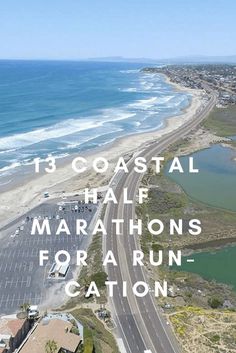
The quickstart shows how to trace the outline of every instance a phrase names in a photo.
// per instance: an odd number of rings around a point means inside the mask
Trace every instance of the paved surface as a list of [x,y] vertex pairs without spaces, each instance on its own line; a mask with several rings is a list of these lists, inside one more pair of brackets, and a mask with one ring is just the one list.
[[[155,303],[152,292],[143,298],[138,298],[131,294],[126,298],[123,297],[121,287],[118,286],[111,301],[114,308],[114,313],[120,336],[123,340],[127,353],[142,353],[148,350],[153,353],[176,353],[181,351],[170,328],[164,320]],[[121,173],[112,181],[113,188],[119,200],[118,205],[107,206],[105,220],[109,236],[105,236],[105,251],[112,250],[118,262],[118,267],[108,266],[107,268],[109,280],[116,280],[119,284],[126,280],[130,286],[138,281],[143,281],[147,282],[145,272],[138,266],[133,268],[131,255],[134,249],[139,249],[139,245],[136,241],[136,236],[132,236],[128,234],[127,222],[123,228],[123,236],[116,235],[114,225],[112,225],[111,220],[116,218],[135,219],[135,205],[124,205],[123,200],[122,191],[124,187],[128,187],[128,195],[129,199],[135,200],[137,191],[142,175],[135,173],[132,167],[133,160],[131,160],[129,167],[131,171],[128,175]],[[212,93],[212,97],[205,107],[183,126],[162,138],[142,151],[139,155],[145,157],[148,162],[154,156],[158,156],[167,147],[185,135],[200,123],[214,106],[216,102],[216,96]]]
[[[32,304],[41,304],[46,298],[48,293],[58,281],[64,282],[66,280],[60,279],[48,279],[48,271],[52,265],[55,253],[59,250],[65,250],[72,254],[78,249],[87,249],[88,237],[75,235],[75,222],[76,218],[83,218],[90,222],[97,209],[94,205],[90,205],[78,204],[78,211],[74,211],[74,204],[67,204],[64,210],[59,210],[59,205],[49,202],[47,202],[34,209],[18,222],[14,224],[10,229],[5,231],[6,235],[0,241],[0,314],[9,314],[19,310],[19,306],[24,303],[28,302]],[[52,236],[44,235],[31,235],[32,221],[34,217],[48,217],[52,232]],[[73,235],[55,235],[55,230],[62,216],[66,221]],[[45,267],[39,267],[39,250],[49,250],[49,261]],[[65,279],[68,280],[72,278],[72,273],[75,269],[72,260],[72,264]],[[14,236],[15,232],[20,227],[19,234]]]

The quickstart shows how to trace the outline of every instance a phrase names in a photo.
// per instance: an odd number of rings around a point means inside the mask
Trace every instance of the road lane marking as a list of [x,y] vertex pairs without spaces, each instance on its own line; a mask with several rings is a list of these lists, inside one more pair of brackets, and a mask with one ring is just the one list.
[[117,342],[119,349],[120,353],[127,353],[126,349],[124,345],[123,339],[121,338],[117,338]]

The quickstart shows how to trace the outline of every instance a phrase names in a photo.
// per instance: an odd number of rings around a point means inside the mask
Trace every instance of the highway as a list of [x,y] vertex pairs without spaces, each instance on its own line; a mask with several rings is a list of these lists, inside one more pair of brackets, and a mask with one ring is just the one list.
[[[122,297],[122,289],[119,285],[114,292],[114,296],[110,300],[119,335],[122,339],[127,353],[143,353],[147,351],[151,353],[179,353],[181,350],[170,328],[165,321],[159,309],[151,292],[146,296],[142,298],[138,298],[131,293],[126,297]],[[137,240],[137,236],[128,234],[128,222],[124,223],[122,235],[116,235],[115,225],[111,223],[111,219],[135,219],[135,203],[124,206],[123,197],[123,188],[127,186],[129,198],[135,201],[138,187],[139,187],[143,175],[133,171],[133,158],[129,163],[130,174],[120,173],[113,179],[112,186],[118,200],[118,205],[108,204],[105,212],[104,221],[108,235],[104,237],[104,253],[111,249],[117,261],[118,266],[110,265],[106,268],[109,280],[116,280],[120,285],[123,281],[127,281],[129,287],[137,281],[141,281],[148,282],[144,268],[139,266],[134,267],[132,263],[132,259],[131,255],[134,250],[139,249],[139,243]],[[193,129],[203,120],[216,104],[216,95],[213,91],[210,99],[202,109],[193,115],[191,119],[183,125],[172,132],[165,135],[161,138],[142,150],[137,156],[145,157],[148,162],[154,156],[158,156],[162,152],[170,145],[186,135]]]

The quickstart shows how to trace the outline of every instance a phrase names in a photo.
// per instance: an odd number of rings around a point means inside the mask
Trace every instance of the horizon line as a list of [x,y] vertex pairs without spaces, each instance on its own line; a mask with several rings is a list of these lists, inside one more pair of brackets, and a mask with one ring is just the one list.
[[227,63],[227,60],[234,59],[235,61],[231,61],[230,63],[236,63],[236,55],[236,54],[228,55],[209,55],[200,54],[196,55],[191,55],[161,58],[136,57],[111,56],[98,57],[76,58],[26,58],[22,57],[12,58],[0,58],[0,61],[43,61],[78,62],[82,62],[80,61],[87,62],[92,61],[117,62],[127,62],[127,61],[139,63],[145,63],[145,61],[148,61],[160,63],[164,61],[165,63],[169,61],[187,61],[204,62],[205,59],[208,62],[212,61],[214,64],[215,60],[223,63]]

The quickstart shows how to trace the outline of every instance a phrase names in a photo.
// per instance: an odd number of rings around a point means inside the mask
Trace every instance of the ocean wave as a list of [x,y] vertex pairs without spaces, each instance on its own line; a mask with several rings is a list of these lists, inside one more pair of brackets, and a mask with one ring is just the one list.
[[182,108],[184,102],[185,104],[186,102],[189,98],[185,96],[180,95],[178,96],[173,96],[172,99],[164,103],[168,103],[166,104],[166,108],[170,109],[170,108],[174,109],[178,108]]
[[14,162],[9,165],[1,168],[0,167],[0,171],[3,172],[13,169],[15,169],[17,167],[21,166],[22,163],[20,162]]
[[[130,118],[134,117],[137,114],[134,112],[129,112],[123,109],[117,109],[107,108],[102,111],[102,114],[106,119],[105,123],[106,122],[110,122],[127,120]],[[110,120],[107,120],[108,119]]]
[[138,100],[138,101],[129,104],[129,107],[141,110],[147,110],[153,107],[157,101],[158,99],[158,97],[150,97],[152,98]]
[[[25,159],[27,160],[17,161],[13,161],[8,165],[1,168],[0,167],[1,176],[6,175],[8,175],[10,171],[14,170],[19,167],[28,166],[32,165],[35,163],[34,160],[30,159]],[[61,153],[53,156],[56,159],[66,158],[65,157],[69,156],[69,153]],[[42,163],[46,161],[46,158],[51,154],[48,154],[48,156],[44,158],[40,158],[40,163]]]
[[117,121],[121,121],[126,120],[135,116],[135,112],[128,112],[124,110],[108,108],[109,109],[103,109],[98,115],[84,119],[68,119],[56,124],[49,127],[34,130],[26,133],[22,133],[0,138],[0,153],[12,152],[25,147],[48,140],[56,139],[84,131],[96,128],[101,127],[106,123]]
[[[102,139],[105,137],[106,138],[110,135],[114,134],[115,133],[121,132],[124,130],[120,128],[116,128],[118,129],[108,132],[110,133],[98,134],[94,136],[91,136],[85,140],[84,140],[81,142],[68,143],[66,146],[60,147],[57,149],[62,150],[70,150],[75,149],[83,145],[88,144],[90,145],[91,143],[92,142],[99,138]],[[100,143],[96,141],[95,143],[94,141],[94,146],[101,146],[107,143],[107,142],[111,140],[109,138],[107,141],[103,141]],[[112,138],[112,140],[114,139],[116,138]]]
[[134,73],[138,73],[141,71],[138,69],[132,69],[128,70],[120,70],[120,73],[129,74]]
[[142,87],[142,89],[146,90],[150,90],[154,87],[154,83],[153,82],[145,81],[141,81],[140,83]]
[[[61,122],[51,126],[34,130],[29,132],[16,134],[0,138],[0,154],[15,152],[17,150],[42,142],[49,140],[61,139],[61,138],[79,133],[87,130],[96,131],[94,130],[103,126],[108,123],[112,123],[126,120],[133,119],[138,112],[147,111],[152,111],[156,107],[163,105],[168,109],[177,107],[182,105],[182,103],[187,99],[181,95],[177,96],[173,94],[161,97],[159,96],[153,96],[146,99],[140,99],[126,105],[126,106],[119,108],[110,108],[104,109],[97,113],[96,115],[74,119],[67,119]],[[153,85],[149,86],[153,88]]]
[[145,78],[149,81],[152,79],[154,79],[160,81],[160,76],[158,74],[154,73],[146,73],[148,74],[142,73],[142,76],[140,77]]
[[121,89],[122,88],[118,89],[122,92],[138,92],[138,89],[134,87],[129,87],[131,88],[127,88]]
[[174,99],[175,99],[176,96],[174,95],[168,95],[166,96],[160,97],[159,96],[157,100],[158,104],[165,104],[172,101]]
[[9,153],[17,151],[16,150],[14,147],[13,149],[1,150],[0,149],[0,154],[2,154]]
[[46,140],[59,138],[73,133],[86,130],[97,127],[102,125],[102,122],[89,120],[90,121],[75,119],[69,119],[62,122],[49,127],[34,130],[26,133],[22,133],[0,138],[0,151],[6,151],[12,149],[17,149],[35,144]]
[[86,139],[81,141],[69,142],[64,146],[60,147],[58,147],[58,150],[62,150],[60,151],[67,150],[71,150],[79,147],[83,144],[89,143],[88,142],[100,137],[102,137],[101,133],[96,135],[90,136],[90,137]]

